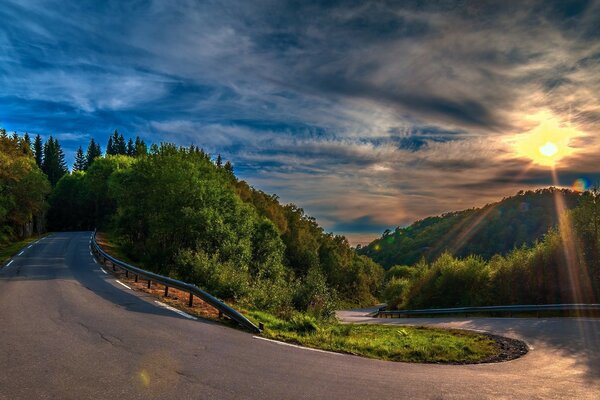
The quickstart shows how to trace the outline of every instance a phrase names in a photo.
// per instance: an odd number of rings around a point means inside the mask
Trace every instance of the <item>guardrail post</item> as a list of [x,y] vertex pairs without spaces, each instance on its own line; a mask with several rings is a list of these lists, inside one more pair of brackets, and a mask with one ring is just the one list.
[[151,287],[151,281],[149,278],[148,281],[147,286],[149,290]]
[[134,280],[137,284],[138,280],[138,274],[135,274],[135,280]]
[[129,276],[129,271],[127,270],[125,270],[125,274],[128,279]]
[[219,311],[218,316],[219,319],[222,319],[223,318],[223,314],[222,311]]
[[193,295],[191,292],[189,295],[189,299],[188,306],[191,307],[193,306]]
[[165,288],[164,295],[166,297],[168,297],[168,291],[169,287],[166,285],[165,284]]

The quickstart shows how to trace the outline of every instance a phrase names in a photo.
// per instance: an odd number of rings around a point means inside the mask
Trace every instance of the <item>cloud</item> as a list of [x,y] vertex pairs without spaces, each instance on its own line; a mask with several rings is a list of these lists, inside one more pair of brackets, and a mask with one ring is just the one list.
[[113,0],[89,5],[51,1],[6,1],[0,11],[0,124],[9,130],[63,135],[68,152],[92,135],[103,144],[114,129],[155,142],[169,140],[185,146],[192,142],[233,161],[236,171],[252,184],[301,205],[329,228],[365,238],[365,230],[407,223],[430,214],[481,205],[523,189],[549,183],[546,172],[517,157],[506,139],[530,131],[536,124],[526,117],[544,110],[584,132],[570,144],[578,150],[558,168],[565,182],[584,173],[592,177],[600,171],[596,155],[600,149],[597,133],[600,126],[600,56],[599,1],[529,1],[506,3],[471,1],[411,1],[323,2],[237,1],[212,2],[148,0],[127,4]]

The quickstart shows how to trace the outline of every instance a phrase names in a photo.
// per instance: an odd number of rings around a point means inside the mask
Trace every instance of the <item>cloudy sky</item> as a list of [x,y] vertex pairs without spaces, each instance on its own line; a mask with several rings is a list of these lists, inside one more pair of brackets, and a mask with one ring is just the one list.
[[[57,136],[71,157],[76,147],[95,137],[104,145],[112,130],[158,142],[195,143],[232,161],[238,175],[252,185],[303,207],[330,231],[346,234],[353,243],[369,241],[387,228],[404,225],[424,216],[482,205],[518,191],[552,184],[550,163],[556,169],[560,185],[569,186],[580,176],[596,182],[600,176],[600,3],[592,1],[426,1],[371,2],[249,1],[56,1],[0,0],[0,126],[10,130]],[[536,138],[553,132],[557,153],[549,163],[540,162]]]

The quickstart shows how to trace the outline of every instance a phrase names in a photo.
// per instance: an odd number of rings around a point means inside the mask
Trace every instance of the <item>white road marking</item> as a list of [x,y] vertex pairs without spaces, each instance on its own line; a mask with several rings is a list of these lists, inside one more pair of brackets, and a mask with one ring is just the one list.
[[107,274],[107,272],[102,268],[99,269],[105,274]]
[[98,262],[94,257],[93,261],[97,264],[98,264]]
[[27,247],[28,249],[32,247],[32,245],[30,245]]
[[125,288],[132,290],[130,289],[132,288],[127,285],[123,283],[119,280],[116,280],[116,282],[125,287],[127,287]]
[[19,256],[23,255],[24,251],[22,251],[17,255]]
[[258,336],[253,336],[253,338],[266,341],[271,342],[275,344],[292,347],[305,350],[330,354],[339,356],[343,356],[345,354],[318,349],[311,348],[283,342],[266,338]]
[[89,253],[92,258],[94,257],[91,251]]
[[11,260],[6,266],[8,267],[9,266],[15,261],[13,260]]
[[155,301],[155,303],[156,303],[160,306],[176,313],[189,319],[195,320],[199,319],[195,317],[182,311],[175,308],[159,301]]

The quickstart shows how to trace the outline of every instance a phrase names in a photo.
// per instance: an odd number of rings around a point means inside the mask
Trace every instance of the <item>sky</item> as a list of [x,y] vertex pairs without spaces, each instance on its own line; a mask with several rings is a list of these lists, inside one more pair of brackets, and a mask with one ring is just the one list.
[[[570,187],[577,178],[600,181],[600,1],[373,1],[316,2],[306,1],[58,1],[0,0],[0,126],[8,130],[58,137],[72,162],[74,150],[94,136],[103,146],[115,128],[126,136],[140,136],[149,142],[193,143],[232,162],[238,176],[264,192],[278,194],[283,202],[294,202],[319,221],[326,230],[346,235],[352,243],[368,243],[387,228],[403,226],[423,217],[483,205],[524,190],[555,185]],[[551,156],[539,155],[539,149],[550,150]]]

